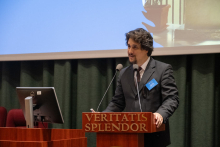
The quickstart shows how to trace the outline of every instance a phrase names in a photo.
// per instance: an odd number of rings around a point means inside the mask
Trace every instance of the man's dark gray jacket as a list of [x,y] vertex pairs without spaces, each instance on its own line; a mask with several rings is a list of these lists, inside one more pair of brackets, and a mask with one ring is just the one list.
[[[172,66],[168,64],[155,60],[150,56],[150,60],[140,81],[139,86],[140,98],[143,112],[156,112],[162,115],[164,122],[162,122],[166,124],[166,131],[149,134],[145,133],[145,145],[156,146],[166,146],[170,144],[170,140],[169,125],[168,119],[174,112],[177,108],[179,104],[178,92],[174,78],[173,73]],[[121,70],[117,82],[117,86],[115,94],[107,108],[102,112],[120,112],[124,110],[126,112],[140,112],[140,109],[137,92],[134,81],[134,73],[133,66],[131,65]],[[159,83],[155,87],[150,90],[145,86],[150,80],[154,79]]]

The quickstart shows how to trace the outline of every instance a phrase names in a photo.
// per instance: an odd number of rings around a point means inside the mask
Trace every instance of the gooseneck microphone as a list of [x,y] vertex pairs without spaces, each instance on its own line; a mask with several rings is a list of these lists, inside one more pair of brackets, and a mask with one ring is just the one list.
[[136,76],[134,76],[135,78],[137,91],[139,102],[139,104],[141,112],[142,112],[142,109],[140,100],[139,89],[137,80],[137,76],[138,65],[137,64],[133,64],[133,69],[135,70],[136,74]]
[[123,65],[122,64],[118,64],[116,67],[116,71],[115,74],[112,79],[107,89],[104,94],[104,95],[101,100],[97,108],[97,113],[98,111],[98,110],[107,92],[115,77],[118,71],[120,71],[123,67]]

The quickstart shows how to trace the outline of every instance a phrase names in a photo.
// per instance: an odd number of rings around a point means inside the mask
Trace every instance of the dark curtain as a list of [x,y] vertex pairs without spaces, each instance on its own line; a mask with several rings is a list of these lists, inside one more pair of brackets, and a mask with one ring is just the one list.
[[[96,109],[115,72],[115,67],[119,62],[125,66],[129,65],[127,58],[111,58],[107,59],[93,59],[65,60],[43,61],[27,61],[5,62],[0,62],[0,106],[4,106],[8,111],[11,109],[19,108],[19,104],[15,87],[55,87],[61,109],[65,122],[63,125],[53,124],[49,127],[56,128],[76,128],[80,129],[82,127],[81,112],[90,112],[90,108]],[[169,56],[157,56],[152,58],[171,64],[173,67],[175,79],[179,90],[180,106],[170,119],[171,143],[170,147],[220,147],[220,62],[220,54],[208,54],[204,55],[191,55]],[[114,93],[116,85],[116,79],[110,88],[99,110],[104,110]],[[95,147],[95,133],[86,133],[88,140],[88,147]]]

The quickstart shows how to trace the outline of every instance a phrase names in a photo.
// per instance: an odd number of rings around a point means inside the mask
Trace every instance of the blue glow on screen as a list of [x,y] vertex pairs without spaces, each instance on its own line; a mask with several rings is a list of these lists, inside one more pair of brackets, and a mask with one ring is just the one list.
[[[80,51],[99,50],[126,49],[125,40],[125,33],[136,28],[145,28],[142,24],[143,20],[150,25],[154,25],[149,21],[142,15],[144,8],[141,0],[137,1],[119,0],[108,1],[100,0],[87,1],[77,0],[68,0],[64,1],[50,0],[42,1],[44,0],[36,0],[32,1],[28,0],[12,0],[8,1],[4,0],[0,2],[0,54],[14,54],[35,53],[58,52]],[[154,47],[160,47],[162,46],[156,43],[155,42]]]

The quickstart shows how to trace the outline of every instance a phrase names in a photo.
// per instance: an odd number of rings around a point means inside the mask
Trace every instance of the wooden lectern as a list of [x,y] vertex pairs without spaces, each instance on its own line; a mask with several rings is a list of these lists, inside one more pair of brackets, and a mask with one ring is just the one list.
[[0,147],[87,147],[87,138],[85,137],[85,133],[83,130],[77,129],[52,129],[32,128],[9,128],[5,127],[7,128],[0,128]]
[[86,132],[96,132],[97,134],[97,147],[144,147],[144,133],[151,133],[155,132],[164,131],[165,129],[165,125],[163,124],[160,128],[156,128],[156,126],[153,113],[149,112],[109,112],[105,113],[82,113],[83,129]]

